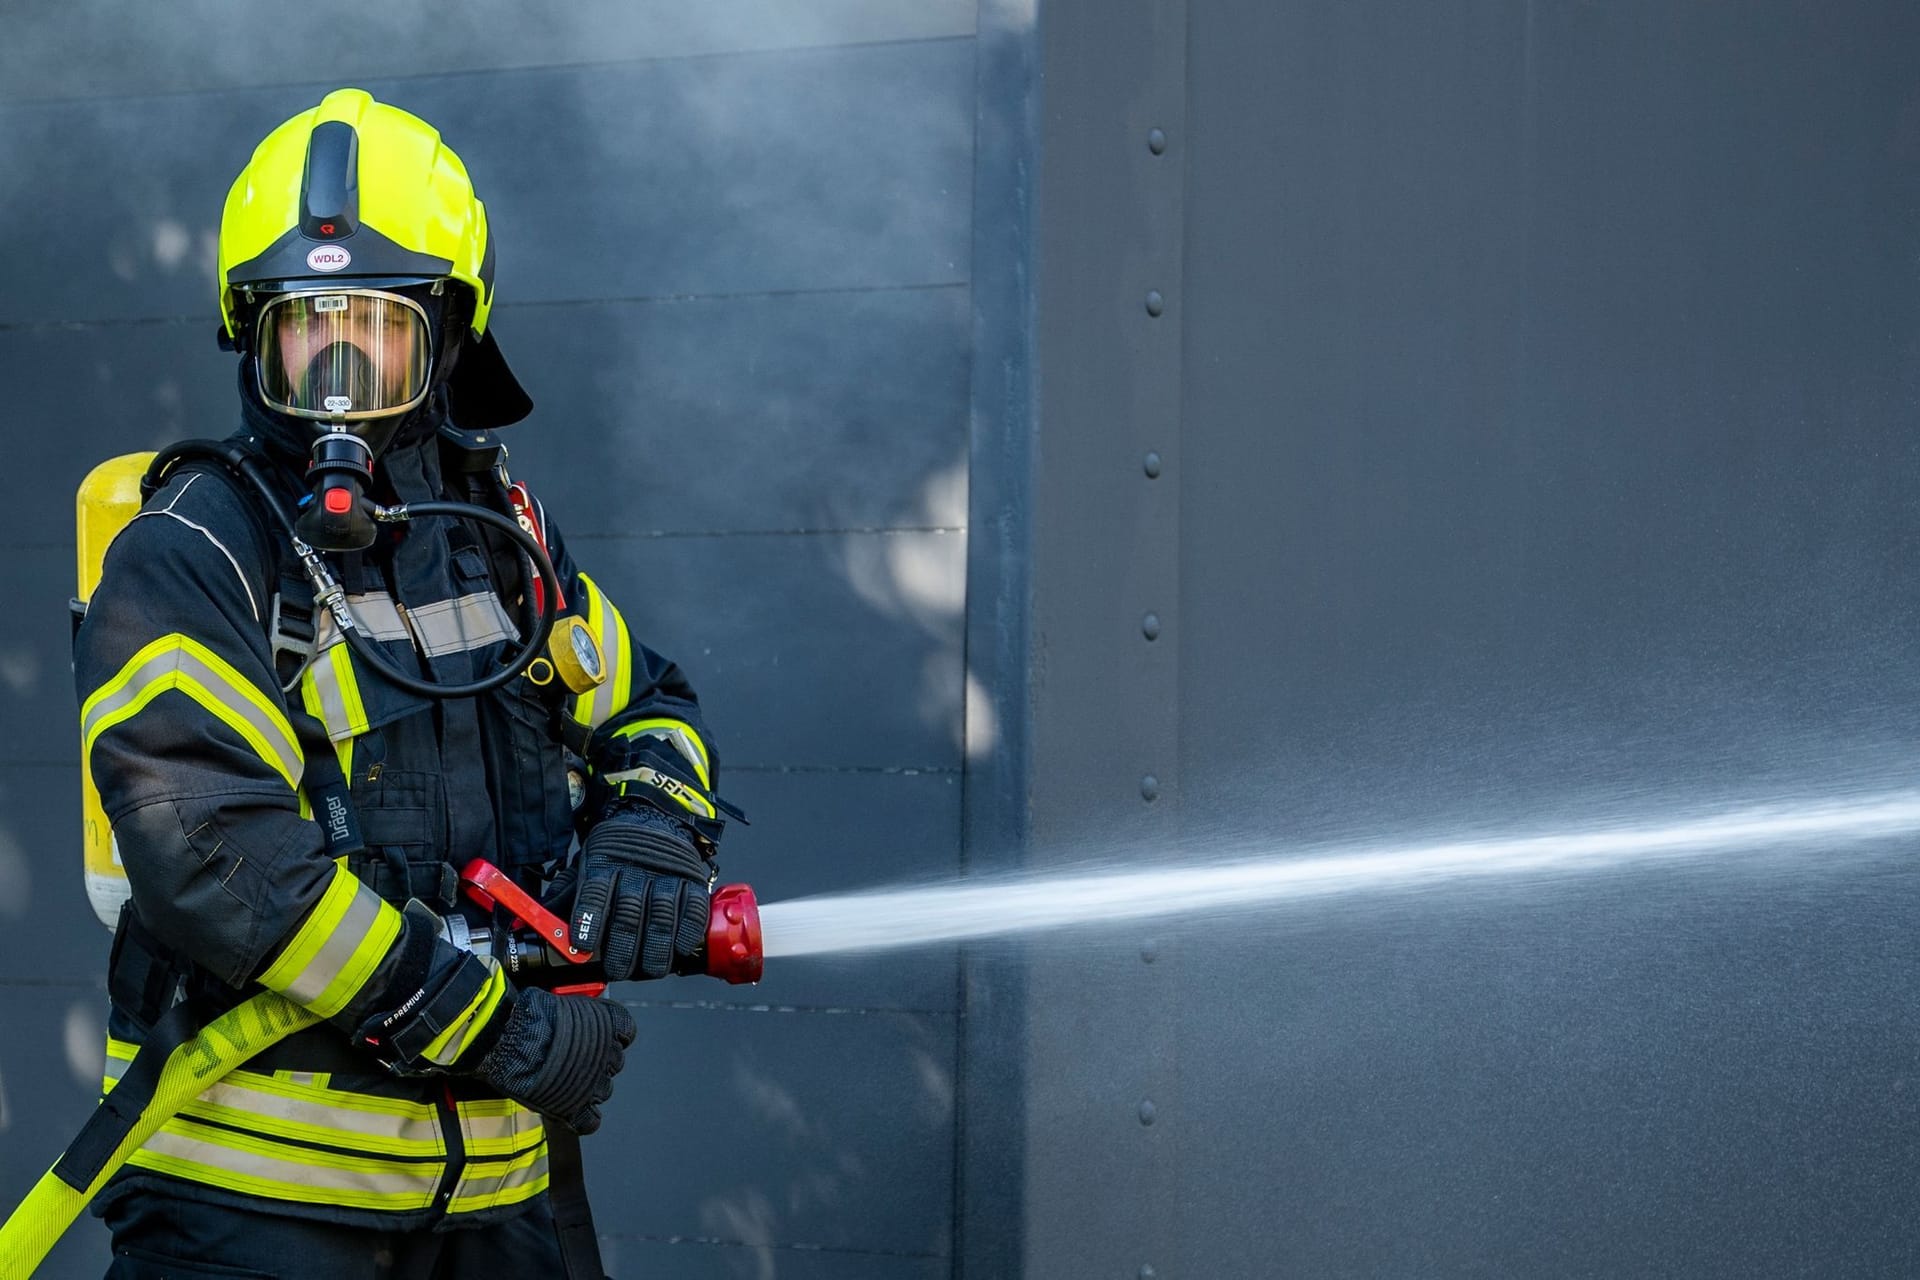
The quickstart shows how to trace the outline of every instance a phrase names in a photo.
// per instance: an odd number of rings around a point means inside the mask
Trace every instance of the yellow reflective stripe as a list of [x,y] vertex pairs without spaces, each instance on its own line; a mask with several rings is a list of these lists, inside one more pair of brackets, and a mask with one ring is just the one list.
[[519,1202],[536,1195],[547,1188],[549,1180],[547,1147],[543,1141],[539,1146],[513,1159],[503,1162],[471,1162],[465,1167],[448,1207],[450,1213],[472,1212]]
[[[301,675],[300,686],[303,705],[306,711],[326,727],[340,765],[343,778],[350,780],[354,741],[350,730],[338,737],[333,732],[334,725],[329,722],[328,711],[322,699],[319,686],[313,675],[314,667],[310,665]],[[344,725],[344,708],[340,716]]]
[[582,572],[580,579],[586,599],[586,622],[599,649],[606,679],[594,688],[575,696],[572,714],[576,722],[594,728],[626,706],[631,694],[632,668],[629,631],[620,612],[588,576]]
[[[299,1072],[303,1079],[236,1070],[207,1088],[178,1114],[213,1121],[267,1138],[299,1140],[379,1154],[443,1158],[447,1153],[439,1111],[435,1104],[334,1089],[310,1081],[327,1077]],[[110,1092],[131,1062],[138,1046],[108,1037],[104,1092]],[[502,1128],[496,1123],[486,1132],[496,1134]],[[510,1145],[498,1149],[511,1153],[518,1146]],[[479,1153],[471,1142],[469,1153]]]
[[128,1162],[133,1165],[238,1192],[278,1199],[372,1209],[401,1210],[428,1207],[445,1169],[444,1162],[403,1163],[300,1148],[176,1119],[164,1124]]
[[424,1114],[413,1118],[374,1116],[335,1106],[331,1100],[320,1102],[225,1080],[210,1087],[196,1101],[185,1106],[179,1114],[240,1128],[268,1137],[337,1146],[379,1154],[443,1158],[447,1152],[438,1118],[431,1107],[422,1108]]
[[[381,1120],[437,1125],[437,1105],[336,1090],[290,1078],[308,1073],[236,1071],[218,1081],[152,1136],[130,1161],[132,1165],[224,1189],[281,1200],[393,1211],[425,1207],[447,1171],[443,1150],[422,1151],[429,1159],[406,1163],[381,1159],[365,1139]],[[455,1103],[468,1160],[447,1211],[466,1213],[522,1202],[546,1190],[549,1179],[543,1123],[535,1113],[506,1098],[483,1098]],[[268,1106],[287,1100],[312,1104],[333,1122],[304,1128],[286,1123],[287,1115],[261,1115],[246,1107],[224,1112],[206,1101],[224,1087],[244,1095],[265,1095]],[[336,1152],[289,1145],[270,1134],[234,1132],[197,1123],[196,1112],[208,1118],[241,1125],[280,1124],[286,1134],[348,1149]],[[138,1049],[136,1045],[108,1037],[107,1090],[111,1090]]]
[[457,1061],[475,1032],[486,1025],[495,1012],[507,989],[505,974],[491,957],[481,957],[490,970],[487,981],[477,995],[443,1032],[428,1044],[421,1056],[441,1066],[451,1066]]
[[711,789],[710,762],[705,744],[691,726],[680,720],[668,718],[658,718],[640,721],[619,727],[612,736],[616,738],[630,738],[647,734],[665,739],[691,765],[703,787]]
[[332,882],[289,942],[259,980],[261,984],[284,995],[324,1018],[340,1011],[362,987],[400,933],[401,914],[350,873],[336,863]]
[[285,713],[234,667],[202,643],[175,632],[152,641],[129,659],[114,677],[88,697],[81,713],[84,759],[89,759],[99,735],[136,715],[160,694],[174,689],[188,695],[242,737],[259,757],[296,789],[303,771],[303,757]]
[[470,1157],[504,1157],[516,1155],[544,1143],[544,1123],[538,1114],[511,1099],[497,1098],[459,1101],[456,1108],[466,1149]]
[[619,795],[630,795],[628,783],[638,782],[673,799],[691,812],[709,817],[717,817],[715,806],[692,787],[676,778],[644,765],[631,769],[604,774],[601,780],[616,787]]
[[344,642],[333,647],[327,656],[344,705],[346,722],[352,734],[365,733],[369,727],[369,719],[362,700],[348,646]]
[[337,743],[368,731],[371,724],[360,693],[349,649],[336,633],[301,674],[302,704],[325,725],[330,740]]
[[631,696],[632,668],[629,631],[622,614],[609,599],[605,605],[613,620],[614,628],[613,644],[602,652],[612,655],[608,660],[611,665],[605,685],[610,687],[610,700],[607,710],[607,716],[626,708]]
[[[580,580],[585,596],[587,625],[599,650],[604,669],[615,657],[607,653],[603,637],[605,620],[601,593],[588,575],[580,573]],[[607,713],[600,711],[601,693],[607,682],[603,682],[575,697],[572,715],[577,723],[592,726],[605,719]]]

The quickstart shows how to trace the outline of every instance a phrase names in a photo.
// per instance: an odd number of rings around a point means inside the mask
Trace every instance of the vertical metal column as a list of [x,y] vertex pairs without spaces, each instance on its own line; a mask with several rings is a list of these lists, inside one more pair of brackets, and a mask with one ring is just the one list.
[[[1034,512],[1033,863],[1171,855],[1179,840],[1179,418],[1182,358],[1182,141],[1185,113],[1186,4],[1148,1],[1052,4],[1042,12],[1042,65],[1048,97],[1043,127],[1037,279],[1040,384]],[[1180,1091],[1176,1023],[1177,958],[1144,933],[1123,949],[1032,952],[1028,990],[1026,1272],[1031,1275],[1152,1275],[1162,1245],[1176,1236],[1179,1116],[1168,1104]]]
[[[977,16],[971,309],[973,341],[970,387],[966,647],[966,745],[963,779],[963,866],[969,875],[1018,870],[1026,861],[1029,829],[1030,729],[1029,698],[1033,450],[1035,403],[1033,296],[1034,171],[1037,165],[1040,91],[1032,0],[981,0]],[[1025,1111],[1024,964],[1016,946],[991,945],[963,955],[957,1069],[953,1248],[956,1276],[993,1280],[1018,1274],[1025,1183],[1020,1153]]]

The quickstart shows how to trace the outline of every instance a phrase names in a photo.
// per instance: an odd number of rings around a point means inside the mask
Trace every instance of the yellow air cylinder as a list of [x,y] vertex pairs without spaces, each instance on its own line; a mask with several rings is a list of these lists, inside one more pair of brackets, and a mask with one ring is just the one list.
[[[140,481],[155,455],[152,451],[117,456],[97,465],[83,481],[76,495],[77,573],[76,603],[83,607],[99,584],[108,545],[141,509]],[[121,906],[129,896],[128,882],[86,760],[81,763],[83,802],[83,847],[86,893],[97,916],[109,929],[115,926]]]

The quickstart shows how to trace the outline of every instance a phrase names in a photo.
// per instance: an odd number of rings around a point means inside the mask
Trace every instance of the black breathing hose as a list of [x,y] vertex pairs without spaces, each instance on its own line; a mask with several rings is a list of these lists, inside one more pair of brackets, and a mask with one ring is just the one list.
[[539,541],[511,517],[482,506],[443,500],[372,508],[377,523],[403,523],[419,516],[449,516],[483,523],[510,537],[541,584],[540,599],[529,632],[501,669],[477,680],[461,683],[438,683],[401,671],[355,621],[343,591],[317,553],[295,533],[295,519],[262,471],[259,455],[231,441],[183,441],[158,453],[142,482],[143,499],[157,491],[173,468],[183,461],[199,459],[217,462],[242,476],[255,488],[293,546],[315,586],[315,608],[330,610],[348,646],[379,678],[416,695],[439,699],[473,697],[504,685],[519,676],[543,650],[556,617],[561,591],[557,574]]
[[[341,628],[349,646],[384,679],[408,691],[430,697],[447,698],[475,696],[504,685],[524,671],[543,650],[556,617],[562,590],[549,556],[532,534],[506,515],[478,505],[445,501],[430,501],[375,509],[375,520],[381,523],[401,523],[418,516],[450,516],[484,523],[512,537],[543,586],[530,631],[523,642],[499,671],[475,681],[448,685],[425,680],[399,670],[358,627]],[[344,596],[340,597],[341,608],[347,608]]]

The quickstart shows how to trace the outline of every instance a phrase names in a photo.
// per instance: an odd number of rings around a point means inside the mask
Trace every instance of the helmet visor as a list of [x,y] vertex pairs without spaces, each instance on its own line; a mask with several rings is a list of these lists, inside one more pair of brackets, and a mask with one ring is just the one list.
[[347,289],[287,294],[271,299],[263,308],[258,323],[259,381],[263,401],[279,412],[317,419],[352,421],[404,412],[419,403],[428,389],[431,347],[428,318],[420,305],[401,295],[382,291]]

